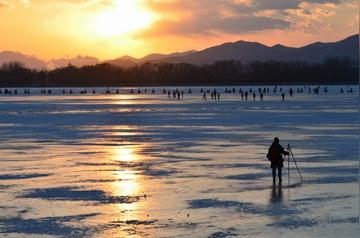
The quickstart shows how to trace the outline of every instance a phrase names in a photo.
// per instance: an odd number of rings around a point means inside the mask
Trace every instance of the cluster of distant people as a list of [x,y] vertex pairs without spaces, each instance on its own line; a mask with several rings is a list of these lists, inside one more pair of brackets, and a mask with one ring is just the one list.
[[[271,88],[267,87],[249,88],[225,88],[224,94],[234,94],[239,93],[242,100],[248,101],[249,100],[256,101],[258,97],[260,101],[264,101],[264,97],[272,92],[274,96],[278,94],[276,93],[280,93],[281,99],[283,102],[288,94],[291,98],[295,93],[299,94],[303,94],[307,92],[307,94],[321,94],[319,92],[328,93],[328,86],[308,86],[292,88],[292,87],[286,89],[286,90],[279,86],[275,86]],[[178,100],[183,99],[185,94],[189,94],[189,95],[193,93],[191,88],[187,89],[168,89],[164,88],[162,91],[162,94],[167,95],[168,98],[176,99]],[[216,88],[211,89],[213,90],[200,88],[200,95],[202,95],[202,100],[206,101],[207,99],[216,100],[220,100],[220,91]],[[113,89],[106,88],[105,92],[97,92],[95,88],[88,92],[88,89],[84,89],[79,91],[80,94],[95,94],[99,93],[112,94],[120,94],[119,88]],[[130,94],[146,94],[150,92],[155,95],[156,91],[155,88],[150,89],[144,88],[140,88],[136,89],[130,89]],[[0,89],[0,95],[19,95],[18,89]],[[47,95],[51,95],[54,89],[48,88],[50,89],[40,89],[40,94]],[[345,89],[340,87],[340,93],[352,93],[354,92],[352,87],[349,86]],[[74,94],[73,89],[61,89],[61,94]],[[24,95],[31,95],[30,89],[24,89],[23,92]]]
[[220,100],[220,92],[219,92],[214,88],[211,92],[209,89],[205,90],[204,91],[201,87],[200,92],[203,96],[202,95],[202,100],[207,100],[207,94],[210,94],[211,95],[211,99],[214,100]]
[[[269,87],[258,87],[257,90],[252,88],[245,89],[239,88],[240,89],[233,88],[229,89],[225,87],[224,94],[234,94],[239,93],[241,97],[241,101],[242,100],[248,101],[250,97],[254,101],[256,101],[258,97],[260,101],[264,101],[264,97],[266,94],[270,94],[270,90],[275,96],[279,92],[281,96],[282,101],[284,101],[287,94],[292,98],[295,93],[295,89],[297,94],[304,94],[306,89],[309,94],[319,94],[321,91],[326,94],[328,90],[327,86],[321,86],[323,87],[318,86],[314,87],[308,86],[294,88],[290,87],[287,92],[283,88],[278,86],[274,86],[271,91]],[[205,90],[201,88],[200,91],[203,100],[207,100],[207,95],[211,95],[211,100],[220,100],[220,94],[215,88],[212,90],[207,89]],[[346,91],[348,93],[353,93],[353,89],[349,86]],[[344,89],[340,87],[340,92],[344,94]]]

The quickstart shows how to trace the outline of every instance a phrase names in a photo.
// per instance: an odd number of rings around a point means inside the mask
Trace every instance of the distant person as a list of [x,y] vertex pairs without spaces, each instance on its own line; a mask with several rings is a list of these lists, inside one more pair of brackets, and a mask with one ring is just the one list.
[[94,94],[96,94],[96,92],[94,88],[92,92]]
[[134,90],[132,88],[130,92],[132,95],[134,92]]
[[282,181],[282,171],[284,159],[283,159],[282,155],[289,155],[289,152],[285,151],[283,147],[281,146],[279,142],[279,138],[275,137],[273,142],[268,151],[267,158],[270,160],[271,164],[273,181],[273,185],[277,184],[276,183],[276,168],[278,171],[279,185],[281,185]]
[[282,101],[286,100],[285,99],[285,93],[282,93],[281,97],[282,95]]
[[293,89],[291,88],[290,87],[289,92],[290,97],[294,96],[293,95]]
[[62,94],[65,94],[65,89],[63,89],[62,92]]
[[244,97],[244,94],[241,90],[241,98],[243,101]]
[[[116,94],[119,94],[120,93],[118,88],[117,90],[116,88]],[[86,91],[85,92],[86,94]]]
[[264,95],[261,91],[260,96],[260,101],[264,101],[263,100]]
[[254,91],[253,96],[253,101],[256,101],[256,95]]
[[188,91],[189,94],[192,94],[192,90],[190,88]]
[[245,95],[245,99],[247,102],[248,98],[248,92],[246,90]]
[[206,96],[206,91],[205,93],[204,91],[202,100],[206,100],[207,99]]
[[[214,98],[214,94],[215,93],[211,92],[211,97],[212,101]],[[216,96],[215,95],[215,97],[216,97]]]
[[220,93],[217,93],[217,99],[220,100]]
[[153,87],[152,92],[152,94],[155,94],[155,89]]
[[168,92],[168,98],[172,97],[171,96],[170,89]]
[[181,98],[185,97],[184,96],[184,93],[182,89],[181,94]]
[[340,90],[340,93],[344,93],[344,91],[342,87]]

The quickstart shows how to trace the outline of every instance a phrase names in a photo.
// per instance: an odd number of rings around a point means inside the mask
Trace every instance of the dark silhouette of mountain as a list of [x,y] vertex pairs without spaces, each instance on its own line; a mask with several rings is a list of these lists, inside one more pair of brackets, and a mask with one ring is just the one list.
[[139,60],[133,57],[129,56],[124,56],[111,60],[104,61],[104,63],[106,63],[118,66],[125,67],[131,67],[137,65],[139,62]]
[[226,43],[189,54],[185,56],[165,58],[160,61],[164,62],[179,63],[202,64],[210,64],[217,61],[230,60],[236,60],[245,63],[253,61],[281,61],[285,62],[298,61],[302,61],[311,63],[322,62],[327,58],[332,57],[347,57],[353,60],[358,60],[359,56],[358,53],[359,35],[354,35],[340,41],[329,43],[324,43],[318,42],[302,47],[297,48],[293,47],[288,47],[278,44],[271,47],[255,42],[239,41],[231,43]]
[[226,43],[208,48],[200,51],[190,51],[168,54],[150,54],[142,58],[136,58],[129,56],[124,56],[111,60],[101,61],[94,57],[86,56],[78,56],[74,58],[67,58],[55,59],[48,62],[39,59],[33,56],[28,56],[20,53],[8,51],[0,52],[0,66],[4,63],[14,61],[22,62],[26,67],[37,69],[63,67],[67,66],[69,63],[75,66],[80,67],[86,65],[93,65],[103,63],[107,63],[123,67],[130,67],[148,62],[153,63],[185,63],[201,65],[202,64],[211,64],[218,61],[233,60],[245,63],[256,61],[270,61],[293,62],[300,61],[310,63],[319,63],[328,58],[349,58],[350,60],[358,62],[359,58],[359,35],[354,35],[337,42],[324,43],[320,42],[313,43],[299,48],[285,46],[278,44],[270,47],[256,42],[240,41]]
[[25,66],[26,67],[32,69],[44,69],[48,68],[48,66],[46,62],[42,60],[35,57],[36,56],[31,56],[25,55],[21,53],[10,51],[2,51],[4,52],[0,52],[0,66],[6,63],[13,62],[19,62]]
[[188,55],[193,53],[197,51],[191,50],[190,51],[180,52],[178,52],[170,54],[157,54],[159,53],[150,54],[140,59],[140,62],[148,62],[160,60],[168,58],[176,57],[180,57]]
[[50,65],[51,68],[55,68],[68,66],[70,64],[74,66],[81,67],[87,65],[93,65],[101,63],[101,62],[98,58],[89,56],[84,56],[78,55],[77,57],[73,58],[62,58],[51,60],[49,65]]
[[156,53],[150,54],[142,58],[135,58],[127,55],[111,60],[104,61],[104,63],[107,63],[123,67],[129,67],[147,62],[150,62],[159,61],[166,58],[177,57],[185,56],[189,54],[196,52],[192,50],[190,51],[182,52],[178,52],[170,54],[162,54]]
[[347,57],[353,60],[358,61],[359,57],[359,50],[358,52],[359,44],[359,35],[354,35],[342,40],[337,42],[329,43],[324,43],[318,42],[299,48],[294,56],[290,59],[294,60],[295,59],[300,61],[315,62],[319,62],[329,57],[336,57],[340,58]]

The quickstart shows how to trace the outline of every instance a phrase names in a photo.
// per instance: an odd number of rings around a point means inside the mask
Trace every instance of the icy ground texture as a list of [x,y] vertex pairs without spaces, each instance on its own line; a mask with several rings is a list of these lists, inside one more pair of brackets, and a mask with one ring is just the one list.
[[[243,237],[358,237],[359,196],[358,183],[358,92],[339,94],[339,86],[331,86],[328,94],[322,93],[318,96],[305,94],[287,98],[285,102],[281,102],[279,95],[265,95],[265,102],[242,101],[239,94],[222,94],[220,101],[202,101],[199,88],[193,88],[193,95],[186,94],[183,100],[169,99],[157,89],[157,94],[129,94],[129,89],[122,89],[120,95],[60,95],[61,89],[53,89],[53,95],[0,96],[0,237]],[[291,163],[291,187],[287,186],[287,169],[284,169],[284,186],[273,188],[269,163],[265,156],[274,136],[278,136],[285,147],[289,142],[304,178],[301,184],[293,163]]]

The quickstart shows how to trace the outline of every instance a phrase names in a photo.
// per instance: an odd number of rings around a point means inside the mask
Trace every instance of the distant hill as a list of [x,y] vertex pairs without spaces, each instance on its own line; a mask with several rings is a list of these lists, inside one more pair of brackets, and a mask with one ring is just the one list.
[[16,52],[8,51],[0,52],[0,66],[7,62],[15,61],[22,62],[26,67],[36,69],[49,69],[66,66],[69,64],[79,67],[86,65],[93,65],[101,63],[107,63],[123,67],[129,67],[147,62],[158,63],[172,63],[209,64],[219,61],[228,60],[236,60],[245,63],[256,61],[282,61],[286,62],[301,61],[312,63],[324,61],[327,57],[347,57],[355,61],[359,61],[359,35],[354,35],[337,42],[324,43],[320,42],[313,43],[299,48],[285,46],[278,44],[270,47],[256,42],[240,41],[234,42],[230,42],[215,46],[199,51],[194,50],[169,54],[160,54],[158,53],[150,54],[142,58],[136,58],[129,56],[124,56],[110,60],[101,61],[95,57],[87,56],[78,56],[74,58],[63,58],[46,61],[37,58],[33,56],[29,56]]
[[196,52],[195,50],[191,50],[183,52],[178,52],[170,54],[151,54],[144,57],[140,59],[140,62],[145,62],[161,60],[168,58],[175,57],[180,57],[189,55]]
[[279,44],[271,47],[255,42],[240,41],[231,43],[227,43],[209,48],[183,56],[177,57],[171,57],[162,59],[163,62],[181,63],[180,62],[195,64],[208,64],[223,60],[237,60],[244,63],[254,61],[267,61],[269,60],[291,62],[290,61],[320,62],[329,57],[348,57],[354,60],[358,60],[359,35],[354,35],[340,41],[331,43],[325,43],[317,42],[300,48],[288,47]]
[[170,54],[162,54],[156,53],[150,54],[142,58],[136,58],[129,56],[124,56],[111,60],[104,61],[105,63],[109,63],[115,65],[125,67],[129,67],[147,62],[154,62],[161,61],[161,60],[173,57],[181,57],[196,52],[192,50],[190,51],[182,52],[178,52]]
[[139,60],[130,56],[124,56],[111,60],[104,61],[104,63],[108,63],[110,64],[119,66],[124,67],[129,67],[137,65],[139,62]]
[[21,62],[25,67],[33,69],[44,69],[48,68],[47,62],[44,61],[35,57],[36,56],[31,56],[25,55],[21,53],[10,51],[2,51],[4,52],[0,52],[0,66],[4,64],[4,63],[13,62]]
[[93,65],[97,64],[101,62],[98,58],[89,56],[84,56],[78,55],[77,57],[73,58],[66,58],[54,59],[49,62],[49,67],[53,68],[64,67],[70,64],[74,66],[80,67],[86,65]]
[[25,55],[21,53],[17,52],[9,51],[0,52],[0,66],[5,63],[14,62],[21,62],[25,67],[33,69],[50,69],[62,67],[66,66],[70,64],[79,67],[86,65],[94,65],[102,62],[100,60],[94,57],[86,56],[82,56],[78,55],[77,57],[73,58],[64,58],[54,59],[49,61],[41,60],[34,56]]

